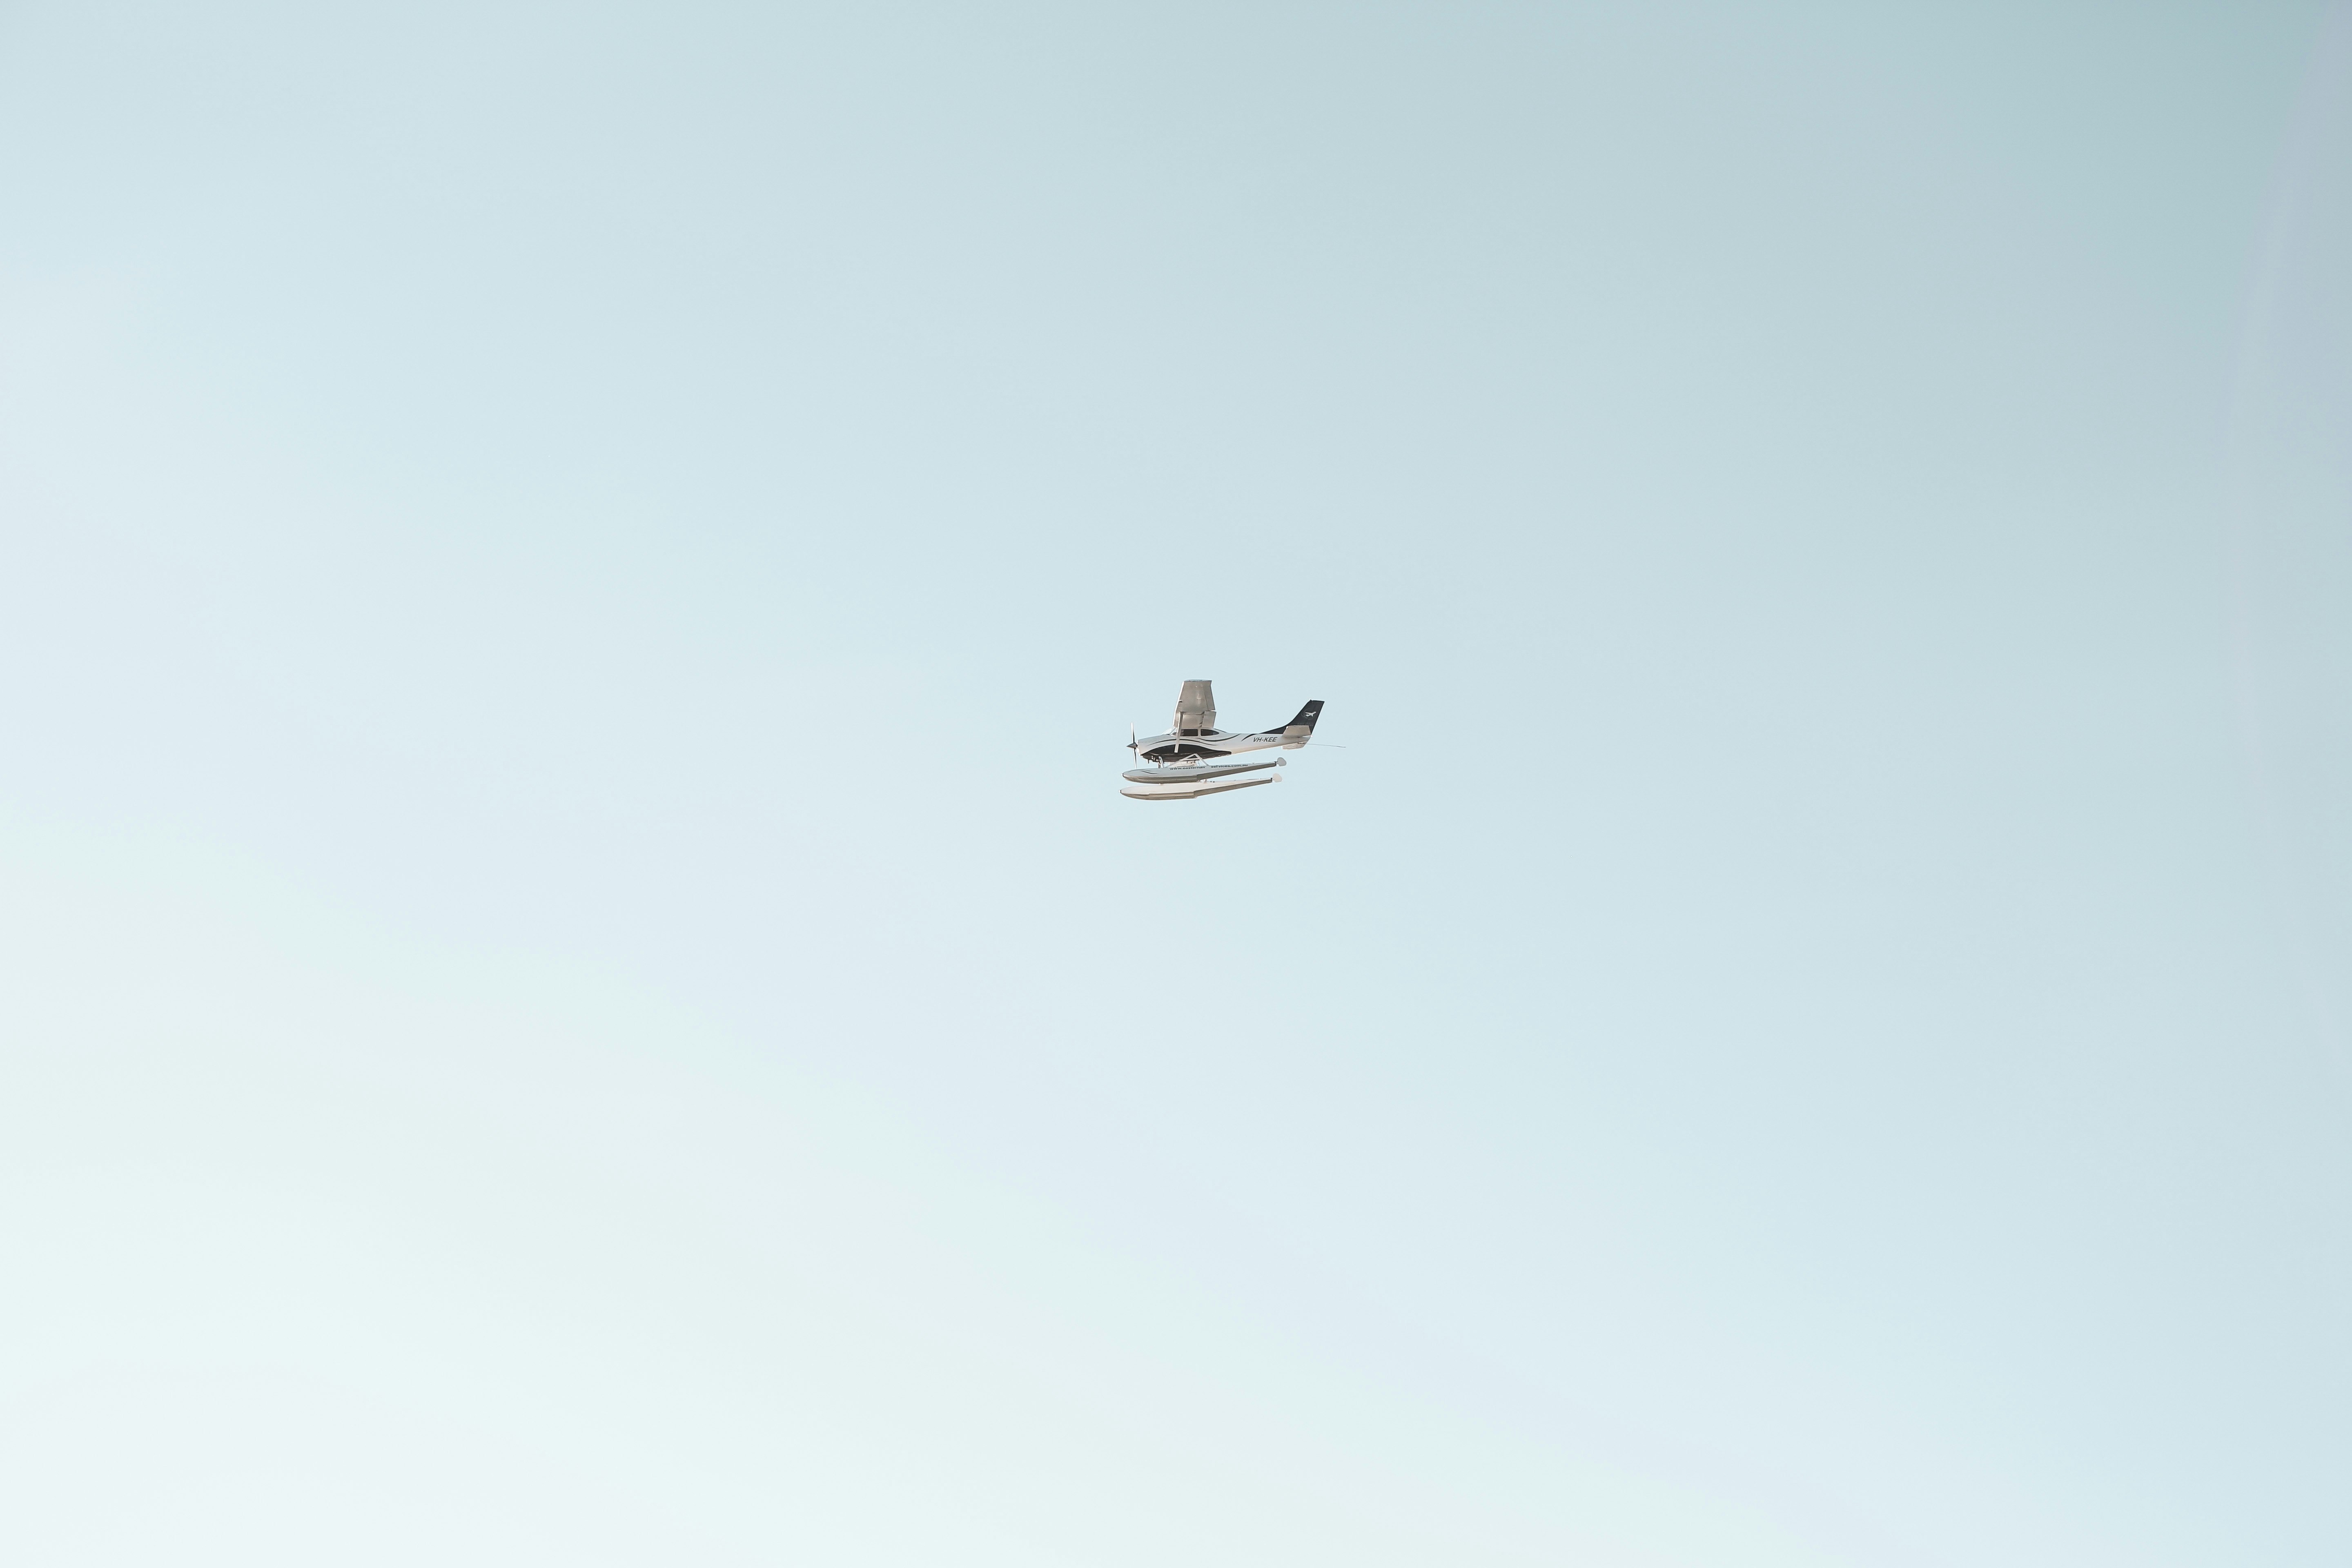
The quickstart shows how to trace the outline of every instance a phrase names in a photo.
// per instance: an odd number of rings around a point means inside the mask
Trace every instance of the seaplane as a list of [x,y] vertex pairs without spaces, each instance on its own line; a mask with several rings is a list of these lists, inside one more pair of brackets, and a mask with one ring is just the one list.
[[1168,733],[1138,739],[1131,729],[1129,748],[1142,764],[1123,773],[1122,795],[1143,800],[1187,800],[1279,782],[1286,759],[1254,763],[1225,763],[1221,759],[1264,749],[1297,749],[1308,743],[1325,703],[1320,700],[1309,700],[1286,726],[1247,734],[1218,730],[1211,680],[1183,681],[1171,729]]

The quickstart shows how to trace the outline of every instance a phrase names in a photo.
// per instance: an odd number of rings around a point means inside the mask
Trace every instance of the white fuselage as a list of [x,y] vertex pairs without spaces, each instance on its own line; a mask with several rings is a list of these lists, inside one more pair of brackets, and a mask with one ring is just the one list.
[[1296,749],[1307,743],[1305,735],[1292,737],[1279,730],[1245,734],[1213,730],[1177,731],[1139,740],[1136,743],[1136,753],[1139,760],[1160,763],[1174,763],[1232,755],[1245,752],[1278,747]]

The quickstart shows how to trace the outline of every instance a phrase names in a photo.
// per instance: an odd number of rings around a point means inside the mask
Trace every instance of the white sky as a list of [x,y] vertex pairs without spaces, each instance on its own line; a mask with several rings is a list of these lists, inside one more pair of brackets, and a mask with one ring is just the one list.
[[[2352,24],[2315,4],[929,5],[31,4],[0,16],[0,1556],[16,1564],[1640,1565],[2339,1565],[2352,1546],[2352,800],[2351,593]],[[1241,727],[1330,703],[1282,788],[1149,809],[1115,794],[1124,740],[1202,676]]]

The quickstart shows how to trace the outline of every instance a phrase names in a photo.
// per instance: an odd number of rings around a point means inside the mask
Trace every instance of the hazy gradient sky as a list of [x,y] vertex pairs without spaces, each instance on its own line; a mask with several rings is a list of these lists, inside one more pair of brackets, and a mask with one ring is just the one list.
[[[0,1547],[12,1565],[800,1564],[1134,1568],[2340,1566],[2352,1539],[2352,17],[2310,3],[1075,5],[20,2],[0,10]],[[1150,808],[1117,795],[1125,737],[1204,676],[1236,726],[1330,705],[1282,788]]]

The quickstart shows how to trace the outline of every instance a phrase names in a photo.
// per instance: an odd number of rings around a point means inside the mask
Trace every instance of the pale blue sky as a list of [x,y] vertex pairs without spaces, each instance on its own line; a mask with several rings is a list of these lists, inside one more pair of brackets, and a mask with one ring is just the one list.
[[[2352,23],[2313,3],[1675,5],[26,4],[0,23],[0,1556],[25,1564],[1590,1565],[1691,1568],[2341,1564],[2352,1542]],[[1330,704],[1283,788],[1148,809],[1115,794],[1124,739],[1202,676],[1243,726]]]

